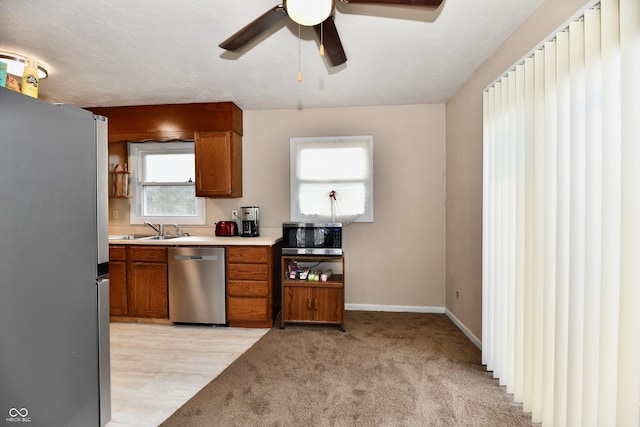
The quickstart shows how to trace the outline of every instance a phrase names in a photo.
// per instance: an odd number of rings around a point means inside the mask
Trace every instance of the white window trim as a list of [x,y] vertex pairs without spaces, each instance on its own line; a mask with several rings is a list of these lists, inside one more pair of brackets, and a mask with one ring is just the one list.
[[158,217],[142,215],[142,202],[139,196],[142,189],[142,183],[140,179],[143,167],[142,160],[145,153],[194,153],[194,144],[191,140],[181,142],[152,142],[138,143],[128,142],[129,158],[129,169],[131,173],[131,185],[130,224],[143,224],[145,221],[153,223],[164,223],[184,225],[206,225],[206,203],[205,198],[197,197],[197,205],[198,215],[191,217],[170,217],[164,216]]
[[367,180],[363,181],[367,187],[367,192],[365,200],[365,213],[353,219],[343,219],[337,218],[336,221],[346,222],[374,222],[373,183],[373,135],[361,135],[359,136],[308,137],[298,137],[290,138],[290,220],[296,222],[309,222],[310,217],[299,212],[299,203],[298,159],[298,155],[300,148],[306,145],[310,147],[317,147],[325,143],[344,143],[348,146],[351,143],[368,144],[368,152],[370,169],[370,173]]

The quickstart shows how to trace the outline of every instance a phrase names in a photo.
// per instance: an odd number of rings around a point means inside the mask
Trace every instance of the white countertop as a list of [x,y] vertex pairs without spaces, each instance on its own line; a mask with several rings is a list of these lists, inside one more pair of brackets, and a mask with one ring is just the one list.
[[281,240],[281,234],[262,234],[257,237],[226,236],[222,237],[212,236],[190,236],[156,240],[138,239],[131,239],[121,238],[125,235],[109,235],[109,244],[144,245],[181,246],[272,246]]

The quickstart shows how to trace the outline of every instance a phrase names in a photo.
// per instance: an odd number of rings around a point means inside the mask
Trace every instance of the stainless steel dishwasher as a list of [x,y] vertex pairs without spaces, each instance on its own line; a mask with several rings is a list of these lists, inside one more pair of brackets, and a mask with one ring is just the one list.
[[172,247],[169,251],[168,269],[169,277],[169,317],[173,323],[226,324],[225,248]]

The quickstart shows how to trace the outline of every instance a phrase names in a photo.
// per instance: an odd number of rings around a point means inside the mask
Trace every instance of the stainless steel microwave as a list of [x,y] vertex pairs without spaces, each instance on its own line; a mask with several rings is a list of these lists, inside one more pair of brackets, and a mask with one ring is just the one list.
[[283,223],[282,236],[283,234],[283,242],[282,253],[289,255],[342,255],[342,223],[338,222],[312,223],[298,223],[291,222],[287,223]]

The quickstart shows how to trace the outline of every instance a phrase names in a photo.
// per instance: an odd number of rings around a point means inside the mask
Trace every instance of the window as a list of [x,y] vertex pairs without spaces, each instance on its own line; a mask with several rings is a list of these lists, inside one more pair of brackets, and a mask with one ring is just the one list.
[[194,147],[193,142],[183,142],[161,143],[156,142],[136,143],[129,142],[129,155],[130,169],[132,173],[132,202],[130,208],[130,223],[135,224],[141,224],[146,221],[154,223],[206,224],[205,200],[195,196],[195,170]]
[[291,221],[336,221],[346,223],[355,222],[373,222],[373,136],[350,136],[346,137],[328,137],[290,138]]

